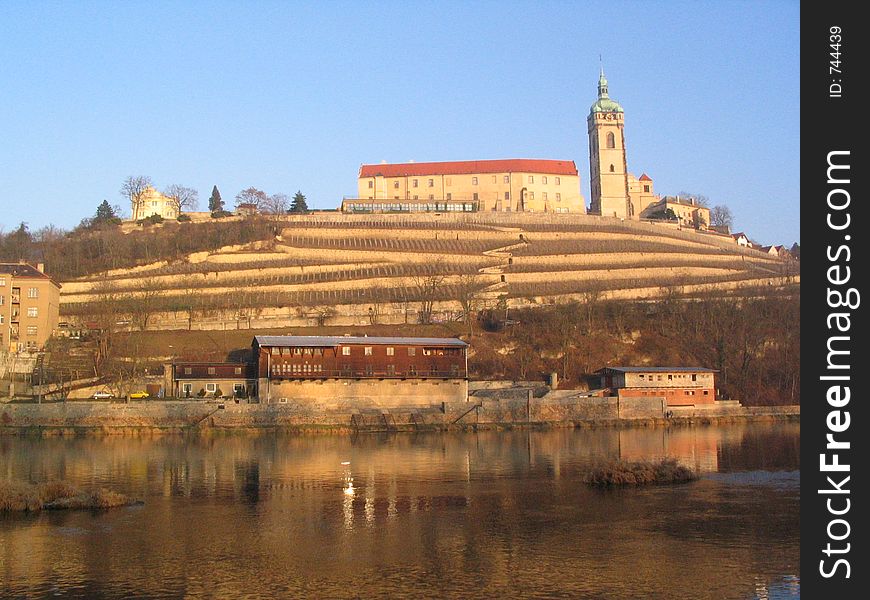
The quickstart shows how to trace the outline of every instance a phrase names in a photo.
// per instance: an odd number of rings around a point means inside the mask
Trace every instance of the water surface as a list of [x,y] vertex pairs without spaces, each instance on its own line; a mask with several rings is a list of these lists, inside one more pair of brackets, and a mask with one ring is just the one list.
[[[87,488],[105,486],[144,500],[145,505],[100,512],[82,511],[0,516],[0,597],[160,598],[538,597],[543,598],[799,598],[799,425],[790,423],[618,430],[560,430],[376,436],[256,436],[42,439],[0,437],[0,479],[32,481],[61,478]],[[702,474],[700,481],[683,485],[610,490],[589,489],[581,479],[590,466],[607,459],[651,459],[673,455]]]

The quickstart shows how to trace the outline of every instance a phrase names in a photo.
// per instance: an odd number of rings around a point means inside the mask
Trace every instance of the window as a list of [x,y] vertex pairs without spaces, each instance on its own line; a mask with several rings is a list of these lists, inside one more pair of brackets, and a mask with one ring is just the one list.
[[27,312],[27,316],[30,317],[37,317],[38,315],[38,308],[36,307],[28,307]]
[[528,183],[530,183],[530,184],[534,183],[534,177],[533,175],[529,175],[528,178]]
[[615,168],[613,164],[611,164],[609,168],[609,169],[611,173],[615,172]]
[[27,297],[33,299],[38,298],[38,288],[33,287],[29,287],[31,288],[28,288],[28,292]]
[[368,188],[371,189],[373,188],[373,183],[375,183],[371,180],[369,180],[368,183]]
[[447,193],[446,196],[446,200],[448,201],[452,200],[452,193]]
[[555,177],[555,185],[560,185],[560,177]]
[[473,195],[473,200],[478,202],[479,198],[478,192],[474,192]]
[[244,384],[239,383],[235,383],[234,385],[233,383],[233,390],[234,396],[239,397],[244,395],[244,392],[245,388]]
[[670,374],[668,374],[667,379],[668,377],[668,381],[672,381],[673,380],[673,376]]
[[373,354],[373,350],[372,347],[364,347],[364,355],[366,356],[370,356]]
[[342,347],[342,355],[345,356],[349,356],[351,353],[351,348],[348,346],[344,346],[346,347]]
[[399,181],[397,180],[395,181],[394,182],[394,189],[399,189],[400,185]]
[[389,356],[394,356],[394,347],[387,347],[386,350],[386,355]]
[[413,195],[413,199],[415,200],[418,200],[419,198],[419,196],[417,195]]
[[408,357],[409,356],[416,356],[416,348],[412,347],[408,347],[407,350]]
[[188,375],[192,374],[192,368],[190,367],[185,367],[184,370],[184,374]]
[[504,193],[504,200],[509,200],[510,198],[510,193],[511,192],[507,191],[505,192]]
[[534,192],[529,190],[528,195],[529,200],[534,200]]
[[365,366],[365,373],[368,377],[373,375],[373,367],[370,363]]
[[214,393],[217,389],[217,384],[215,383],[207,383],[206,386],[206,391],[212,393]]
[[412,186],[417,189],[419,181],[418,179],[413,179],[412,182]]
[[492,183],[495,184],[497,183],[497,177],[496,175],[492,175]]
[[503,178],[503,183],[507,184],[510,183],[510,177],[509,175],[505,175]]
[[182,396],[185,397],[190,397],[192,394],[192,384],[190,383],[183,383],[182,386]]
[[428,199],[430,200],[434,200],[434,194],[430,194]]
[[5,287],[6,285],[6,278],[4,277],[0,277],[0,287]]
[[386,366],[386,374],[390,376],[394,376],[396,374],[395,365],[391,364]]
[[606,147],[610,149],[616,148],[615,147],[615,137],[613,133],[612,132],[608,132],[606,138]]
[[447,186],[451,186],[452,184],[452,178],[448,178],[450,177],[446,178],[445,182]]
[[434,187],[434,179],[428,179],[428,187]]
[[472,185],[478,185],[478,177],[472,177]]
[[5,318],[3,314],[1,312],[0,314],[0,324],[3,324],[4,322],[4,318]]
[[542,182],[543,184],[547,184],[548,183],[548,179],[547,176],[542,176]]
[[157,207],[158,205],[158,201],[152,201],[152,207]]
[[242,374],[242,368],[240,367],[236,367],[235,366],[234,373],[238,375],[238,374]]
[[542,192],[542,200],[545,202],[547,202],[548,198],[548,196],[547,192]]
[[408,374],[414,376],[418,375],[417,374],[417,369],[415,365],[409,365],[408,370]]
[[28,326],[27,329],[27,335],[30,336],[36,336],[37,334],[37,327],[35,326]]
[[215,367],[208,367],[207,371],[209,375],[213,375],[216,374],[216,370]]
[[644,192],[650,192],[650,187],[649,185],[645,185],[643,186]]

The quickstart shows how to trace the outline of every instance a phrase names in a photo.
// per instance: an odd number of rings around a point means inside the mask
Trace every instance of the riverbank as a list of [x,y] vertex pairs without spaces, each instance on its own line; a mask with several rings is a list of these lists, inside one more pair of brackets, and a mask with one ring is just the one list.
[[800,406],[744,407],[732,402],[702,407],[670,407],[666,412],[660,403],[621,401],[615,398],[590,398],[575,397],[555,400],[543,398],[488,400],[476,402],[446,403],[430,407],[385,409],[368,409],[349,406],[338,410],[320,410],[316,407],[297,404],[227,404],[201,401],[75,402],[44,404],[0,404],[0,434],[63,435],[143,435],[154,434],[278,431],[293,433],[315,433],[348,434],[370,432],[458,431],[496,429],[574,427],[646,427],[708,425],[748,421],[800,421]]

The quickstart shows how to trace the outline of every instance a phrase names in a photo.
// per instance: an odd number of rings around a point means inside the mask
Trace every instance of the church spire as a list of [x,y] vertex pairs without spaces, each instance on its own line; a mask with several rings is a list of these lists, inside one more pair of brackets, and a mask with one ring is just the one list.
[[604,73],[603,64],[600,67],[600,75],[598,85],[598,89],[599,99],[609,98],[608,91],[608,83]]

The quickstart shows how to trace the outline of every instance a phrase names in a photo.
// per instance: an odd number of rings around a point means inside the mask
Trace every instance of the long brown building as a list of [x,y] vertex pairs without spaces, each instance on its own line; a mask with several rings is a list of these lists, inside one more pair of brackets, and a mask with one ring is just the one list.
[[0,350],[14,352],[31,352],[40,350],[58,326],[59,294],[60,285],[44,273],[44,266],[40,263],[35,266],[22,262],[15,263],[0,263]]
[[467,344],[459,339],[441,338],[323,336],[256,336],[252,343],[253,356],[257,366],[260,402],[282,402],[300,400],[328,407],[342,405],[350,402],[376,406],[423,405],[437,404],[444,401],[465,401],[467,397]]

